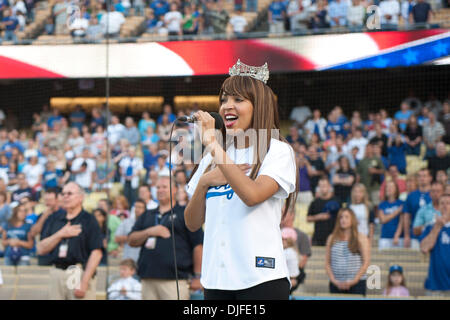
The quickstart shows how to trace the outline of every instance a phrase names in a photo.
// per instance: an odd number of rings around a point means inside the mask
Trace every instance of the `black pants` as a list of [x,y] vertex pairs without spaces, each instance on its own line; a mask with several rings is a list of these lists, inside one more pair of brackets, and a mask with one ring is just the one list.
[[337,288],[334,284],[330,282],[329,289],[330,287],[330,293],[337,294],[356,294],[365,295],[366,293],[366,280],[360,280],[357,284],[349,288],[351,289],[347,290],[341,290]]
[[282,278],[275,280],[265,282],[250,288],[239,290],[226,290],[206,289],[205,287],[204,294],[204,299],[207,300],[289,300],[289,290],[290,286],[287,278]]

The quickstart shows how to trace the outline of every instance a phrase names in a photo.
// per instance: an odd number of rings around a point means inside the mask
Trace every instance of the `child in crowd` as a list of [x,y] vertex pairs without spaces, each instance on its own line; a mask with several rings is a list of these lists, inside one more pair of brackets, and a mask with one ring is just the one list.
[[291,287],[295,287],[297,283],[297,277],[300,273],[299,266],[299,253],[297,247],[296,248],[297,235],[296,231],[292,228],[286,227],[281,230],[284,252],[285,254],[290,277]]
[[142,300],[141,292],[142,288],[140,282],[133,277],[136,272],[136,266],[135,262],[131,259],[126,259],[121,261],[119,265],[120,271],[120,279],[119,279],[112,283],[108,290],[108,300]]
[[410,297],[409,291],[406,286],[405,278],[403,274],[403,268],[398,265],[394,265],[390,267],[387,286],[382,295],[388,296],[399,297]]

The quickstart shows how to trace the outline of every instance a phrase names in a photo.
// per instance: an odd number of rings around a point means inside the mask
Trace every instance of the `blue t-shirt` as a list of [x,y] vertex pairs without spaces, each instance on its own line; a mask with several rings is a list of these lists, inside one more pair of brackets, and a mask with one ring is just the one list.
[[[430,290],[440,290],[438,291],[450,290],[450,223],[443,226],[439,234],[434,247],[431,251],[429,265],[428,276],[425,282],[425,289]],[[420,238],[422,241],[431,231],[434,225],[428,225],[425,229]]]
[[407,144],[403,143],[398,146],[394,144],[390,147],[388,147],[388,156],[389,164],[392,165],[392,164],[396,165],[398,169],[402,174],[406,174],[406,145]]
[[22,153],[25,151],[21,143],[17,142],[13,142],[7,141],[2,147],[0,151],[4,151],[6,156],[9,158],[12,156],[12,149],[15,148],[16,148]]
[[17,18],[12,16],[8,16],[10,17],[4,17],[3,19],[3,23],[6,23],[12,21],[13,23],[9,25],[6,25],[5,29],[9,31],[13,31],[16,30],[17,26],[19,23]]
[[328,120],[325,130],[329,139],[329,133],[334,130],[338,136],[340,133],[345,139],[347,136],[347,132],[344,127],[345,123],[346,123],[344,119],[342,119],[342,118],[335,122],[329,121]]
[[[392,239],[393,238],[398,227],[399,221],[399,214],[398,216],[386,223],[382,225],[381,230],[381,234],[380,238]],[[389,215],[393,213],[401,207],[404,203],[403,201],[397,199],[393,202],[384,201],[379,204],[379,210],[382,210],[384,215]]]
[[[403,112],[400,110],[401,111],[397,111],[394,116],[395,119],[400,121],[401,120],[408,120],[411,116],[414,113],[410,110],[406,111],[407,112]],[[406,128],[406,123],[400,123],[399,126],[402,131],[404,131]]]
[[53,129],[53,126],[54,122],[60,121],[62,119],[62,115],[61,117],[60,115],[56,116],[53,115],[49,117],[47,121],[47,124],[50,129]]
[[418,238],[418,236],[415,236],[412,231],[413,229],[413,222],[415,218],[415,216],[420,207],[422,207],[431,202],[431,198],[429,192],[422,192],[419,190],[415,190],[409,194],[407,198],[404,206],[403,211],[405,214],[409,214],[411,215],[410,219],[411,223],[410,228],[410,234],[411,238]]
[[[171,123],[175,121],[176,120],[176,116],[172,113],[170,113],[168,117],[169,124],[170,123]],[[158,124],[162,124],[163,114],[162,114],[158,117],[157,122]]]
[[157,161],[159,157],[159,155],[158,154],[154,155],[147,151],[144,151],[144,155],[143,166],[145,169],[149,170],[151,166],[155,166],[157,165]]
[[[21,227],[15,227],[11,225],[8,223],[4,224],[3,227],[6,232],[6,238],[9,239],[18,239],[22,241],[27,241],[28,239],[28,234],[32,226],[32,225],[25,222]],[[7,246],[5,250],[5,256],[6,256],[10,255],[10,251],[13,249],[9,246]],[[25,249],[21,248],[25,251],[23,251],[23,255],[29,255],[29,249]]]
[[274,21],[278,20],[283,20],[283,12],[286,12],[286,7],[284,3],[282,2],[272,2],[270,5],[268,10],[272,13],[272,18]]
[[53,171],[47,171],[49,170],[44,171],[43,176],[44,187],[45,189],[58,187],[58,178],[60,178],[63,174],[63,172],[61,170],[57,169]]
[[168,2],[164,1],[158,1],[158,0],[151,3],[150,8],[152,8],[154,12],[155,17],[160,17],[158,16],[165,15],[170,10],[170,6]]

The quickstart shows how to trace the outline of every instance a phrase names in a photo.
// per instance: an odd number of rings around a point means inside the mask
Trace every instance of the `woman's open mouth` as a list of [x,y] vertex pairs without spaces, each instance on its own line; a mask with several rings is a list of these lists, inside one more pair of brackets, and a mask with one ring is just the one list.
[[238,118],[239,117],[233,114],[225,114],[225,126],[228,128],[230,128],[237,122]]

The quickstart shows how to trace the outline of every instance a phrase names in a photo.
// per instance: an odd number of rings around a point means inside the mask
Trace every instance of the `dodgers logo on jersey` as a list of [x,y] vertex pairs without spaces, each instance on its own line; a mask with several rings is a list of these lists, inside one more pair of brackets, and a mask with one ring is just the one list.
[[227,196],[225,197],[229,200],[233,198],[234,192],[230,185],[228,184],[223,185],[214,187],[209,187],[206,195],[206,199],[214,197]]

